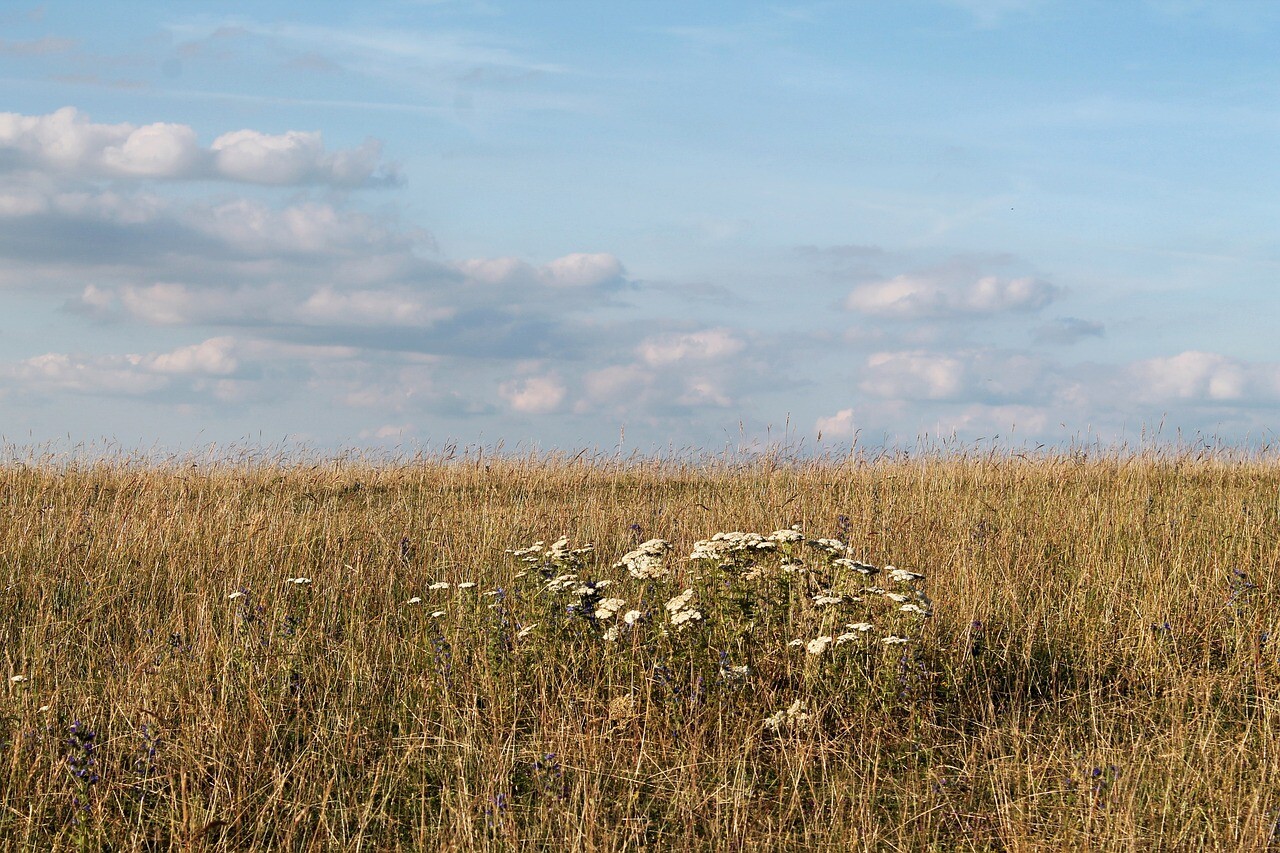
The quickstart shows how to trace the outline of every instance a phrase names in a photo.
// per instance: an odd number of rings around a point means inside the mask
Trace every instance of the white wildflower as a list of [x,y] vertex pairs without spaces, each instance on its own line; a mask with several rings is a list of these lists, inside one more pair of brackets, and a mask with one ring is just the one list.
[[806,645],[806,650],[808,654],[818,656],[823,654],[829,644],[833,641],[833,637],[827,635],[823,635],[809,641]]
[[606,598],[598,602],[594,615],[598,619],[608,619],[614,617],[617,613],[626,603],[624,599],[618,598]]
[[843,603],[843,597],[826,594],[813,596],[814,605],[819,607]]
[[695,609],[684,609],[674,613],[671,617],[671,623],[681,631],[703,618],[701,612]]
[[671,599],[666,603],[665,608],[670,612],[674,614],[687,607],[694,595],[694,590],[689,588],[677,596]]
[[466,581],[468,582],[462,582],[458,584],[458,589],[468,589],[473,588],[478,585],[474,582]]
[[809,720],[809,715],[805,712],[802,701],[797,699],[787,709],[778,711],[763,721],[764,727],[774,731],[779,731],[789,725],[801,725]]
[[873,626],[871,623],[863,622],[857,622],[855,623],[848,623],[845,627],[851,631],[866,632],[872,630]]
[[246,593],[241,590],[235,590],[226,597],[231,600],[240,599],[238,598],[246,597]]
[[17,684],[21,684],[26,682],[29,680],[27,676],[20,674],[16,674],[18,675],[13,675],[10,679],[11,683]]
[[624,623],[630,626],[634,626],[644,615],[641,611],[633,609],[628,611],[623,615],[622,619]]
[[449,582],[439,581],[433,583],[429,585],[428,589],[435,590],[448,589],[450,586]]
[[422,598],[419,596],[415,596],[405,601],[406,605],[414,605],[422,603]]
[[539,623],[533,623],[523,628],[517,632],[516,637],[522,639],[528,636],[537,627]]
[[38,708],[38,711],[42,713],[47,712],[51,710],[51,705],[43,705]]
[[867,576],[877,574],[880,570],[875,566],[856,560],[845,558],[841,558],[832,561],[833,565],[851,570]]
[[613,625],[602,634],[602,639],[607,642],[613,642],[619,639],[620,633],[617,625]]
[[772,541],[779,544],[787,544],[804,540],[803,534],[795,528],[777,530],[770,534],[767,538]]
[[837,646],[846,643],[864,636],[861,632],[845,632],[835,637],[834,642]]
[[437,619],[442,617],[446,615],[446,611],[438,610],[439,611],[434,611],[430,614],[432,618],[436,618]]
[[913,603],[909,603],[901,606],[899,611],[917,614],[923,616],[927,616],[931,615],[930,611],[920,606]]
[[625,554],[613,567],[626,569],[634,578],[645,579],[663,577],[668,573],[664,563],[664,556],[672,550],[671,543],[661,539],[650,539]]
[[892,645],[905,644],[910,642],[910,639],[905,637],[891,636],[885,636],[881,642],[886,645]]
[[804,639],[795,639],[788,642],[787,645],[789,647],[801,647],[805,646],[806,642]]
[[301,577],[291,578],[286,580],[286,583],[291,583],[297,585],[308,585],[312,583],[312,580],[308,578],[299,576]]
[[894,582],[905,583],[909,583],[925,579],[924,575],[902,569],[895,568],[891,565],[885,565],[884,570]]
[[822,538],[815,540],[811,540],[809,544],[813,547],[826,553],[833,556],[841,556],[845,554],[847,550],[845,544],[838,539],[828,538]]
[[883,593],[885,597],[896,603],[902,603],[908,601],[909,597],[900,593],[886,592]]

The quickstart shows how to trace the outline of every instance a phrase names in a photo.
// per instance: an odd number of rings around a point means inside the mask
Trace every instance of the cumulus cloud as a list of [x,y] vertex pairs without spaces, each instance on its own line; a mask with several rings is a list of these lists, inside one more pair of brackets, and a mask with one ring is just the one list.
[[745,343],[729,329],[721,327],[684,334],[672,334],[649,337],[640,344],[638,352],[645,363],[654,366],[664,366],[682,362],[696,362],[716,360],[737,354],[744,349]]
[[188,125],[160,122],[139,126],[128,123],[107,124],[94,122],[71,106],[43,115],[0,113],[0,171],[29,170],[73,178],[143,178],[173,180],[222,180],[265,185],[356,187],[390,183],[398,180],[394,167],[381,161],[381,143],[372,139],[353,149],[327,151],[318,132],[290,131],[274,135],[246,129],[221,135],[207,148],[201,146],[195,130]]
[[516,258],[471,259],[458,262],[456,268],[470,280],[487,285],[541,286],[560,289],[588,289],[621,282],[625,270],[617,257],[607,253],[574,253],[537,266]]
[[1249,364],[1214,352],[1186,351],[1173,356],[1153,358],[1137,362],[1128,368],[1128,375],[1133,384],[1133,392],[1145,401],[1189,401],[1222,402],[1275,400],[1280,392],[1280,366],[1268,364]]
[[1061,288],[1031,277],[1003,279],[993,276],[985,276],[971,282],[957,283],[926,276],[904,274],[885,280],[859,286],[849,293],[844,303],[847,309],[874,316],[896,319],[942,319],[967,316],[991,316],[1007,313],[1027,313],[1040,310],[1060,296]]
[[555,411],[565,399],[567,390],[556,376],[546,375],[507,381],[500,384],[499,394],[512,410],[525,414],[545,414]]
[[987,349],[968,349],[951,351],[910,350],[873,353],[867,358],[860,387],[864,392],[888,399],[931,400],[961,400],[1034,399],[1042,397],[1051,390],[1050,369],[1044,362],[1024,353]]
[[844,439],[851,438],[856,434],[857,430],[854,418],[854,411],[851,407],[840,410],[833,415],[818,418],[815,424],[815,430],[820,438]]

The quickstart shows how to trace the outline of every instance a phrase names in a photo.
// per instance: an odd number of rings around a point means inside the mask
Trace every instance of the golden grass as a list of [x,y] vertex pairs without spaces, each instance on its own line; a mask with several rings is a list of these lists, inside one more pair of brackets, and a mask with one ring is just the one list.
[[[768,458],[749,463],[538,458],[397,463],[27,464],[0,468],[0,655],[0,844],[4,849],[299,850],[533,849],[1112,850],[1265,849],[1272,845],[1280,806],[1280,652],[1274,603],[1280,544],[1280,469],[1270,461],[1170,456],[1017,458],[973,455],[790,463]],[[743,617],[714,572],[701,579],[684,559],[695,541],[722,530],[770,531],[795,524],[811,536],[841,536],[861,560],[922,571],[936,610],[906,646],[815,658],[785,645],[816,622],[804,585],[782,586],[776,612]],[[588,572],[657,613],[646,634],[612,644],[541,591],[506,550],[564,535],[598,546]],[[673,591],[696,586],[705,624],[661,635],[661,587],[643,589],[612,566],[638,535],[672,541]],[[811,720],[771,733],[761,721],[800,698]],[[71,725],[95,733],[92,748],[71,743]],[[481,593],[501,587],[507,596],[500,611]],[[743,679],[725,677],[724,662],[750,667]]]

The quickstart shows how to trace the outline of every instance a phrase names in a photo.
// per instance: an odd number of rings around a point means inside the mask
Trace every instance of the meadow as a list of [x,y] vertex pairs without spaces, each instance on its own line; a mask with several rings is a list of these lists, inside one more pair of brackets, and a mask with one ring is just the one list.
[[449,456],[397,461],[29,461],[0,467],[0,850],[1261,850],[1280,846],[1280,647],[1275,602],[1280,544],[1280,465],[1265,455],[1076,452],[1047,456],[968,452],[799,460],[769,453],[746,460]]

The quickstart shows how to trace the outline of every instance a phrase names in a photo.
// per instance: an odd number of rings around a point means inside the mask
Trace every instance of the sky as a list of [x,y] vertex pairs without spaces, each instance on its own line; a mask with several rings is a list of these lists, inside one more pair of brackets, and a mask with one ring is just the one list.
[[917,0],[826,2],[734,0],[443,0],[152,2],[4,4],[0,17],[0,437],[7,446],[104,444],[182,450],[214,445],[406,450],[459,446],[651,452],[781,444],[818,451],[942,442],[1059,447],[1082,439],[1111,444],[1201,436],[1243,446],[1272,442],[1280,416],[1280,354],[1277,350],[1280,196],[1280,5],[1264,0]]

